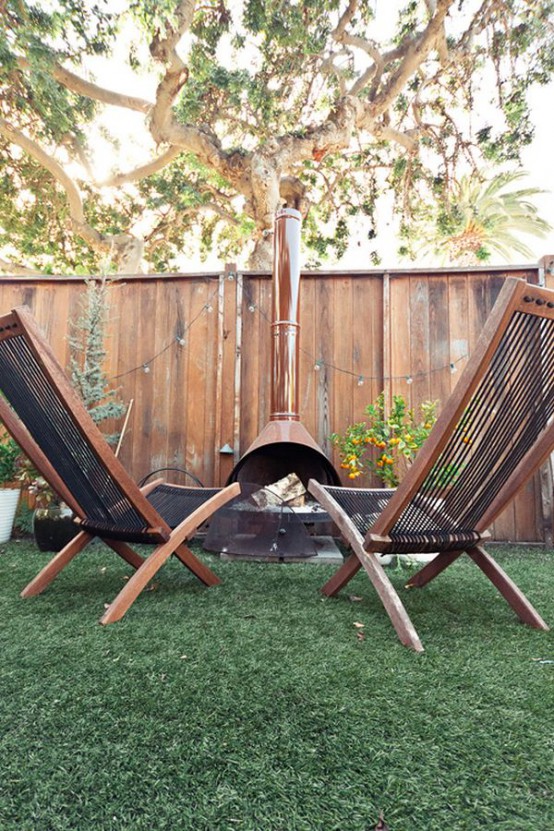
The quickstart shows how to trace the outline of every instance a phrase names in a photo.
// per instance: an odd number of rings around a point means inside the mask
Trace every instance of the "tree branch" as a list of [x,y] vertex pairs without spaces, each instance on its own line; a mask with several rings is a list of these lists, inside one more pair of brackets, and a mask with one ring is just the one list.
[[[111,91],[86,80],[58,64],[53,64],[52,69],[52,77],[59,83],[74,93],[111,105],[126,108],[147,114],[152,110],[153,104],[147,100]],[[17,64],[21,70],[27,71],[31,68],[27,59],[20,57]]]
[[[86,226],[81,196],[77,187],[71,178],[54,158],[41,148],[36,142],[14,127],[4,119],[0,117],[0,132],[13,144],[18,146],[31,156],[52,175],[64,190],[68,199],[72,221],[78,226]],[[98,233],[94,232],[93,237]]]
[[159,156],[144,165],[138,167],[126,172],[122,172],[100,182],[98,186],[111,187],[115,187],[146,178],[152,175],[165,167],[182,152],[180,148],[176,146],[172,146]]
[[430,20],[426,28],[420,36],[408,46],[397,70],[393,74],[381,92],[376,95],[373,104],[373,117],[385,111],[391,102],[401,93],[409,79],[432,49],[436,47],[443,34],[445,18],[450,8],[456,0],[437,0],[435,15]]
[[332,37],[336,40],[340,42],[345,34],[346,28],[351,21],[359,5],[359,0],[350,0],[347,7],[343,13],[336,28],[332,34]]
[[150,43],[150,52],[153,58],[164,65],[171,65],[175,59],[180,63],[182,63],[176,52],[176,48],[183,35],[190,29],[195,11],[196,5],[196,0],[180,0],[174,12],[175,18],[177,22],[177,26],[173,29],[167,22],[165,29],[166,34],[162,39],[157,32]]
[[45,276],[43,272],[21,264],[15,264],[0,258],[0,272],[14,276],[29,276],[27,277]]
[[121,234],[103,235],[94,228],[86,221],[81,195],[75,183],[58,162],[34,141],[15,128],[4,119],[0,117],[0,133],[6,137],[10,142],[18,146],[31,156],[44,168],[49,172],[65,192],[69,206],[71,223],[74,231],[96,250],[113,254],[117,260],[119,266],[123,266],[126,273],[137,272],[142,257],[143,243],[130,234]]
[[195,0],[181,0],[175,11],[177,22],[176,28],[166,27],[166,35],[162,39],[157,32],[150,44],[150,51],[154,59],[166,67],[165,74],[157,88],[155,105],[152,110],[150,128],[152,135],[157,143],[163,142],[165,132],[171,119],[171,109],[178,94],[188,78],[188,69],[178,54],[176,48],[183,35],[190,28],[195,10]]

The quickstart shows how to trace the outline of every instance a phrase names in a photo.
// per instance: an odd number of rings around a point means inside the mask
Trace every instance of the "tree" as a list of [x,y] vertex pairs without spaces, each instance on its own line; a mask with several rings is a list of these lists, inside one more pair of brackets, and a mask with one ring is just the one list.
[[[118,420],[125,414],[126,408],[118,396],[118,391],[110,387],[104,368],[107,354],[106,347],[106,329],[109,317],[109,284],[106,277],[96,280],[90,279],[86,281],[86,292],[81,303],[80,313],[75,321],[71,321],[69,338],[70,352],[69,369],[73,386],[80,396],[95,424],[100,425],[107,420]],[[105,434],[104,438],[111,444],[117,444],[120,433]]]
[[532,258],[532,250],[522,241],[520,233],[544,238],[553,227],[539,216],[531,197],[543,192],[536,188],[511,189],[513,184],[525,177],[525,172],[515,172],[503,172],[485,180],[476,175],[465,175],[454,181],[446,199],[436,202],[420,212],[419,221],[404,233],[411,241],[403,248],[403,253],[408,254],[415,249],[419,253],[438,255],[444,264],[467,266],[486,263],[494,252],[507,260],[515,254],[528,258]]
[[[0,165],[0,248],[4,270],[96,271],[100,259],[110,256],[118,271],[169,270],[189,237],[199,238],[205,250],[216,245],[222,256],[250,250],[252,267],[268,267],[274,211],[283,204],[299,207],[306,216],[304,239],[319,258],[332,248],[340,255],[347,243],[349,216],[365,215],[370,237],[376,235],[375,203],[383,188],[394,188],[399,211],[408,219],[424,203],[447,192],[460,161],[477,168],[482,159],[517,162],[518,152],[534,135],[525,97],[531,85],[548,83],[553,71],[552,30],[553,1],[543,0],[410,0],[397,12],[394,31],[386,38],[382,33],[391,19],[390,5],[357,0],[134,0],[124,14],[115,14],[113,0],[52,0],[46,5],[23,0],[0,0],[3,28],[0,34]],[[123,151],[131,139],[118,137],[110,124],[117,112],[128,112],[130,136],[139,118],[145,156],[127,168]],[[104,182],[94,172],[93,144],[101,137],[111,148],[114,169]],[[131,69],[136,79],[129,86],[126,80]],[[137,89],[150,89],[151,95],[137,95]]]

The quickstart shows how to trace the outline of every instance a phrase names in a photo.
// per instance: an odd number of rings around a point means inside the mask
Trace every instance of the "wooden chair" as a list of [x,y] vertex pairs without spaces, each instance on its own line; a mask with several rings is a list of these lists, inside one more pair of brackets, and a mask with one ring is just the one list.
[[[185,543],[212,513],[240,492],[238,483],[222,489],[206,489],[169,485],[158,479],[139,489],[105,441],[69,381],[27,307],[22,305],[0,319],[0,419],[37,469],[75,514],[80,530],[76,537],[46,565],[21,593],[24,598],[41,593],[65,566],[95,537],[99,537],[136,570],[100,619],[104,625],[120,619],[161,566],[173,553],[204,585],[211,586],[220,582],[218,577],[191,552]],[[156,547],[145,560],[128,543],[150,543]]]
[[482,546],[489,537],[488,528],[542,463],[547,460],[554,447],[554,291],[528,285],[522,280],[508,279],[504,285],[468,363],[420,453],[397,489],[389,496],[366,489],[328,487],[311,480],[308,489],[333,518],[353,552],[322,589],[324,595],[336,595],[362,566],[371,580],[403,644],[421,652],[423,647],[406,611],[375,553],[439,552],[437,556],[409,580],[408,586],[423,587],[466,552],[498,589],[522,621],[537,628],[549,629],[541,617],[514,583]]

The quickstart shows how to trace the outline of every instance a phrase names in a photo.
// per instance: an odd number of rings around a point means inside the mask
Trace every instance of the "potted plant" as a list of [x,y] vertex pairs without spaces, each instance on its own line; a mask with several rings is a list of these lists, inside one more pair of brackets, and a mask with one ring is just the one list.
[[21,488],[18,478],[20,461],[22,455],[19,447],[4,428],[0,428],[0,542],[7,542],[11,536]]
[[335,433],[330,436],[332,443],[338,448],[341,459],[341,468],[347,470],[349,479],[354,480],[364,475],[374,475],[386,488],[396,488],[403,474],[427,438],[436,419],[437,402],[426,401],[421,404],[417,416],[413,409],[408,408],[403,396],[394,396],[390,411],[386,411],[383,392],[374,402],[365,408],[367,419],[347,427],[343,434]]
[[[383,487],[379,488],[379,492],[385,495],[392,493],[427,438],[436,420],[437,402],[426,401],[421,404],[418,413],[408,407],[402,395],[394,396],[390,410],[386,411],[384,395],[382,392],[374,402],[365,408],[366,420],[348,426],[343,434],[333,433],[330,437],[333,444],[338,448],[341,460],[340,467],[346,471],[350,480],[355,480],[361,477],[377,479]],[[392,562],[392,555],[380,555],[380,560],[383,565]],[[411,559],[427,557],[429,555],[414,555]]]
[[53,552],[60,551],[78,533],[78,529],[73,520],[73,513],[65,503],[60,500],[43,477],[34,468],[26,458],[22,463],[20,475],[20,483],[27,493],[33,506],[32,529],[37,547],[44,552]]

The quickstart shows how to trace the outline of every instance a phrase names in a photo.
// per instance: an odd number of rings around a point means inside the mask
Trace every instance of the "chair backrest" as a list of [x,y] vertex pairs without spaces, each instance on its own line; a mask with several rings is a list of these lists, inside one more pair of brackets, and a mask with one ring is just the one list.
[[508,279],[504,286],[468,363],[417,459],[371,529],[373,534],[388,534],[392,539],[408,544],[419,536],[443,536],[446,546],[455,547],[457,540],[470,539],[472,533],[485,531],[523,484],[548,456],[554,446],[554,291],[527,285],[523,280]]
[[0,400],[0,418],[39,471],[79,517],[92,526],[104,528],[108,537],[110,529],[167,537],[170,530],[116,457],[93,421],[39,329],[28,307],[22,306],[0,318],[0,390],[3,396]]

